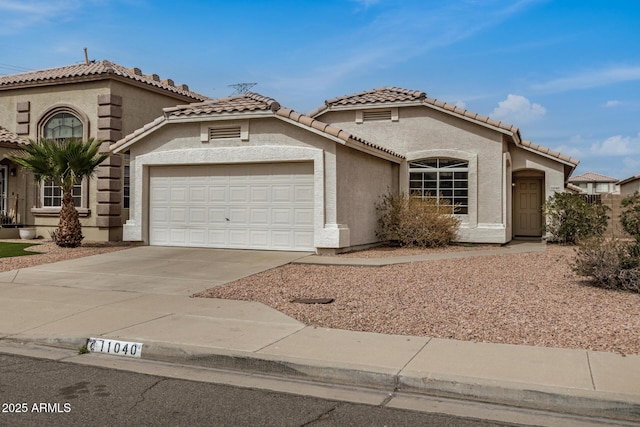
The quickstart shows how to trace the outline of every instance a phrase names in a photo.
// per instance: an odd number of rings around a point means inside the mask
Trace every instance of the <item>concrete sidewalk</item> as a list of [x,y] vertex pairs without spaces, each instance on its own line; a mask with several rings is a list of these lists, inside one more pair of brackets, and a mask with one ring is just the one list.
[[[185,290],[179,291],[169,284],[180,280],[164,271],[156,258],[137,248],[114,253],[0,274],[0,339],[14,343],[37,343],[77,350],[90,337],[102,337],[143,343],[142,358],[253,372],[286,377],[375,388],[393,393],[399,391],[460,398],[591,416],[640,422],[640,356],[576,350],[468,342],[422,337],[398,336],[337,330],[307,326],[260,303],[187,297]],[[107,273],[98,273],[113,262],[113,256],[136,261],[139,267],[127,266],[125,275],[112,270],[109,282]],[[195,292],[193,277],[202,276],[200,285],[216,282],[203,270],[192,267],[192,275],[184,265],[188,292]],[[43,271],[57,272],[53,285]],[[201,258],[207,263],[207,256],[192,254],[185,259]],[[98,275],[97,284],[87,284]],[[78,275],[86,269],[83,279]]]

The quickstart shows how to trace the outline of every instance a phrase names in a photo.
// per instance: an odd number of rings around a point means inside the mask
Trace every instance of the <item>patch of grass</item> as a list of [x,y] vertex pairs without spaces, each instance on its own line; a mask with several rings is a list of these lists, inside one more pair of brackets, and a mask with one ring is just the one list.
[[38,245],[34,243],[24,243],[4,242],[0,242],[0,258],[21,256],[32,255],[38,254],[39,252],[24,251],[24,249],[33,246]]

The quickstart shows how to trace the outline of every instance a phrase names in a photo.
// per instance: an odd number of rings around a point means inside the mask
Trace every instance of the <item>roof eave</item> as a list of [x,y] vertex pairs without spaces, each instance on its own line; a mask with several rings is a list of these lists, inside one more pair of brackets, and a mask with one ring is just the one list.
[[48,86],[56,86],[62,84],[73,84],[98,81],[111,80],[115,80],[133,86],[143,88],[149,91],[161,94],[185,101],[204,101],[210,98],[203,95],[193,96],[175,92],[165,88],[157,87],[151,84],[139,81],[111,72],[105,72],[80,76],[62,77],[32,81],[13,83],[4,85],[0,85],[0,91],[9,90],[15,90],[29,88]]
[[122,139],[110,145],[110,151],[116,154],[121,153],[125,151],[132,145],[164,126],[168,123],[165,117],[161,116],[150,123],[146,126],[133,132],[132,134],[126,136]]

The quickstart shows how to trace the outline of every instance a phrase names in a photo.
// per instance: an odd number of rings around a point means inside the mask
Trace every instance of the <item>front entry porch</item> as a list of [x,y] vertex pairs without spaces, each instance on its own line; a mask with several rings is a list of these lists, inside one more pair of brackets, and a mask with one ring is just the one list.
[[513,174],[513,182],[513,237],[541,237],[543,232],[543,214],[542,209],[545,184],[544,179],[544,173],[536,171],[520,171]]

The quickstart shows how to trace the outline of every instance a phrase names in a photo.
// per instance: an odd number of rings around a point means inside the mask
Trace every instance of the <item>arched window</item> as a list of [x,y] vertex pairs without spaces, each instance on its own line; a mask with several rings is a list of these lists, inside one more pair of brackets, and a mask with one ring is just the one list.
[[[49,139],[54,139],[58,141],[62,141],[73,138],[83,138],[84,134],[84,129],[82,121],[77,117],[69,112],[66,111],[53,114],[50,118],[48,118],[42,127],[42,137]],[[50,180],[45,180],[42,186],[42,207],[60,207],[62,204],[62,190]],[[79,183],[74,186],[72,193],[75,207],[82,207],[82,183]]]
[[61,112],[54,115],[46,121],[43,127],[43,137],[49,139],[63,140],[73,138],[83,138],[83,123],[75,116],[68,112]]
[[413,161],[409,163],[409,187],[410,195],[414,197],[427,198],[439,198],[448,200],[452,206],[456,204],[455,214],[468,214],[469,204],[468,198],[469,188],[468,176],[469,168],[469,162],[463,160],[447,158],[430,158],[426,159]]

